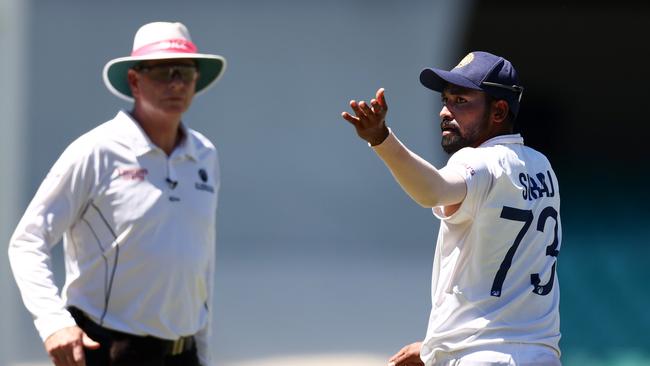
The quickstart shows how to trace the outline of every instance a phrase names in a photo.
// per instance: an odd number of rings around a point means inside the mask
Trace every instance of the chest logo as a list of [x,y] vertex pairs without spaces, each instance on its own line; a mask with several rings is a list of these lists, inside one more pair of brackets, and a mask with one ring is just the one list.
[[207,182],[208,178],[207,171],[206,173],[205,169],[199,169],[198,173],[200,178],[203,183]]
[[194,187],[198,190],[214,193],[214,187],[208,184],[207,183],[208,179],[208,175],[205,169],[201,168],[198,172],[199,177],[201,181],[202,182],[196,182]]

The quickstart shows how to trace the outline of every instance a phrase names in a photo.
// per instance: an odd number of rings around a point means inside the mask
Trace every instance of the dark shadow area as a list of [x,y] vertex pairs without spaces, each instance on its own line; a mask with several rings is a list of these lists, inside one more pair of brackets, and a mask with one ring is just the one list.
[[572,167],[591,169],[610,163],[632,165],[645,161],[649,155],[644,143],[650,128],[643,96],[648,94],[643,80],[650,80],[650,70],[643,59],[650,51],[649,43],[642,40],[647,31],[647,22],[650,18],[650,6],[627,1],[608,6],[549,5],[523,6],[514,1],[494,2],[478,2],[466,35],[465,50],[487,50],[504,55],[511,60],[518,70],[525,88],[520,117],[522,132],[532,145],[547,153],[559,170],[575,171]]

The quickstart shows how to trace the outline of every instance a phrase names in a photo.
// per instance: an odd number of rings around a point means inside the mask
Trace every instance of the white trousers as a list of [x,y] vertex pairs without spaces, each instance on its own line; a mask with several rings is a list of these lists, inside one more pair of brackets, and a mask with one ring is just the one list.
[[437,353],[435,359],[436,359],[432,366],[562,366],[558,355],[553,349],[546,346],[520,343],[506,343],[504,344],[497,344],[474,347],[455,352],[447,353]]

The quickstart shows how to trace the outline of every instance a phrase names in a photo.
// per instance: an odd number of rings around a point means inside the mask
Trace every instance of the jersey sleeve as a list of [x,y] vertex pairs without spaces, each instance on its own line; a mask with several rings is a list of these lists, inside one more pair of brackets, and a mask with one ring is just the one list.
[[[208,295],[206,306],[208,311],[207,322],[205,326],[195,334],[195,338],[197,346],[197,354],[200,364],[206,366],[210,366],[214,365],[214,358],[212,346],[214,343],[214,333],[212,329],[212,324],[214,300],[214,282],[216,254],[216,222],[208,229],[210,233],[212,246],[211,250],[209,266],[206,272],[206,279]],[[217,196],[216,202],[218,202],[218,192],[219,194],[221,176],[218,156],[215,149],[214,166],[215,172],[211,175],[215,177],[215,192]],[[216,203],[214,209],[217,210],[218,203]]]
[[71,227],[86,203],[95,181],[96,173],[93,167],[91,154],[83,153],[78,144],[73,143],[61,156],[53,166],[41,184],[18,224],[10,240],[8,253],[12,271],[26,307],[32,316],[40,337],[44,340],[56,331],[65,327],[76,325],[74,320],[65,308],[65,304],[54,281],[51,265],[51,248],[61,240],[63,233]]
[[480,156],[480,151],[473,148],[465,148],[460,150],[451,157],[444,169],[453,171],[462,176],[465,181],[467,188],[467,193],[458,210],[451,215],[444,215],[443,206],[434,207],[433,211],[434,215],[440,219],[445,220],[451,223],[459,223],[473,219],[487,196],[493,183],[493,176],[486,162],[484,157]]

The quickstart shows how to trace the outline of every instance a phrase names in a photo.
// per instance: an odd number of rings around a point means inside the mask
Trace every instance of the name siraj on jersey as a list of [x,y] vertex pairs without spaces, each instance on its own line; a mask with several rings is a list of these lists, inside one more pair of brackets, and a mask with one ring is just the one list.
[[549,170],[545,175],[542,171],[532,176],[525,173],[519,173],[519,180],[523,187],[522,195],[524,200],[531,200],[546,197],[553,197],[555,194],[555,190],[553,180]]

